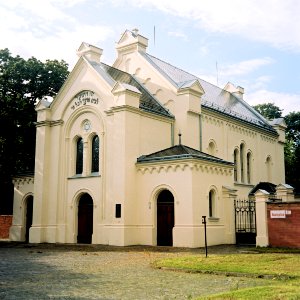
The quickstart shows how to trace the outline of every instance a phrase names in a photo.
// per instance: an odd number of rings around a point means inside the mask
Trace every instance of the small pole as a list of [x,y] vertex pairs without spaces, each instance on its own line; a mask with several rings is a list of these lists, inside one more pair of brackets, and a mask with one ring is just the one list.
[[207,258],[207,241],[206,226],[206,216],[202,216],[202,224],[204,224],[205,241],[205,252]]

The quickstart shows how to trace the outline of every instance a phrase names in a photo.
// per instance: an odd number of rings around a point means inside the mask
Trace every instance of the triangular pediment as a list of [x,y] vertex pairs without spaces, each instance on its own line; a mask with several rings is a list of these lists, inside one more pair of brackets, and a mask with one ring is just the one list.
[[198,79],[195,79],[191,80],[180,83],[180,88],[178,90],[179,92],[188,91],[192,91],[197,93],[201,95],[203,95],[205,92],[203,88]]
[[112,91],[113,94],[121,93],[122,92],[129,91],[134,93],[141,94],[141,92],[135,87],[129,84],[117,82],[116,83],[113,88]]
[[132,31],[126,30],[122,35],[119,41],[118,40],[118,44],[129,43],[135,42],[136,40],[136,36]]

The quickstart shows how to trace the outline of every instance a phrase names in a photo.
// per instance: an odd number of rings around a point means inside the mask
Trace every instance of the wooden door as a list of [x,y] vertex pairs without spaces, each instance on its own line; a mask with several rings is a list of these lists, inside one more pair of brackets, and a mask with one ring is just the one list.
[[82,243],[89,244],[92,242],[93,226],[93,201],[91,197],[87,194],[84,194],[81,198],[79,202],[78,209],[78,228],[77,243]]
[[174,199],[172,193],[167,190],[163,190],[159,195],[157,201],[157,245],[162,246],[173,246],[173,235],[172,233],[174,225]]
[[26,219],[25,217],[26,223],[25,238],[25,242],[28,243],[29,241],[29,230],[32,225],[33,207],[33,196],[29,196],[26,201]]

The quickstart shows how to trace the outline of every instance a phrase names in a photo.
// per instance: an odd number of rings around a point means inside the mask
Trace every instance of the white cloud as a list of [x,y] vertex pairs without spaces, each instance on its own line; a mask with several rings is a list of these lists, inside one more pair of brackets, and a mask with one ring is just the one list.
[[226,65],[222,66],[220,69],[220,75],[224,76],[228,76],[245,75],[250,73],[258,69],[263,66],[268,65],[273,63],[274,61],[273,59],[266,57],[268,58],[260,58],[243,61],[234,64]]
[[113,31],[110,27],[102,26],[78,25],[69,30],[62,27],[57,27],[55,34],[49,35],[43,35],[37,36],[37,33],[29,30],[15,31],[12,29],[0,30],[1,39],[0,42],[0,49],[5,48],[9,48],[13,55],[17,55],[18,54],[25,58],[33,56],[43,61],[47,59],[63,59],[69,63],[71,68],[77,60],[76,51],[82,42],[84,41],[101,47],[101,43],[112,35],[114,36]]
[[[60,6],[65,5],[73,5],[86,0],[70,0],[64,1],[52,0],[40,1],[32,0],[26,1],[12,0],[7,2],[0,10],[0,49],[5,48],[9,48],[13,55],[18,54],[25,58],[33,56],[40,60],[51,59],[65,59],[72,67],[77,59],[76,52],[82,40],[101,47],[101,43],[114,34],[113,30],[110,26],[89,25],[80,23],[72,17],[65,14],[58,8],[54,5],[59,2]],[[20,9],[23,9],[23,13],[20,13]],[[13,9],[18,6],[18,10]]]
[[252,93],[245,94],[245,99],[250,105],[254,105],[266,103],[273,103],[280,108],[283,109],[283,114],[284,116],[293,111],[300,111],[300,94],[279,93],[266,90],[261,89],[263,90],[259,90]]
[[177,37],[183,39],[184,41],[188,41],[188,39],[187,35],[182,32],[178,31],[171,31],[167,33],[169,34],[167,35]]
[[272,45],[276,47],[292,50],[300,52],[300,20],[299,16],[300,6],[300,1],[296,0],[242,0],[228,0],[224,1],[214,0],[191,0],[187,1],[177,0],[128,0],[126,1],[114,0],[113,3],[125,3],[140,7],[145,7],[153,9],[158,9],[166,13],[196,21],[199,26],[209,31],[230,34],[235,34],[251,40],[261,41]]

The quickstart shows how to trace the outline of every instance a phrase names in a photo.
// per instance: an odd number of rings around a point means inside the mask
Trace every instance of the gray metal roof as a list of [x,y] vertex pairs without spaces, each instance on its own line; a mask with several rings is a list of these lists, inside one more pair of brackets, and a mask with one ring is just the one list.
[[154,96],[135,78],[130,74],[110,66],[106,64],[89,61],[89,62],[98,73],[112,86],[117,82],[119,82],[126,86],[131,86],[135,88],[140,92],[141,92],[140,103],[139,107],[143,110],[153,113],[161,115],[172,118],[174,117],[167,109],[162,106],[158,100],[156,100]]
[[276,192],[276,185],[272,183],[268,182],[259,182],[254,188],[253,187],[249,193],[249,195],[254,195],[256,191],[258,191],[260,189],[264,190],[271,194],[272,195],[274,195]]
[[185,159],[195,159],[208,161],[233,166],[233,163],[224,160],[210,155],[184,145],[180,144],[151,154],[140,156],[137,160],[137,162],[140,163],[150,162],[165,161]]
[[274,134],[277,134],[273,127],[257,112],[248,104],[243,100],[237,97],[231,93],[193,75],[155,57],[146,53],[141,53],[145,58],[177,88],[190,85],[192,81],[198,80],[206,93],[202,96],[202,106],[212,110],[217,111],[230,116],[259,127],[268,131]]

